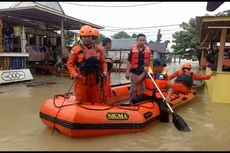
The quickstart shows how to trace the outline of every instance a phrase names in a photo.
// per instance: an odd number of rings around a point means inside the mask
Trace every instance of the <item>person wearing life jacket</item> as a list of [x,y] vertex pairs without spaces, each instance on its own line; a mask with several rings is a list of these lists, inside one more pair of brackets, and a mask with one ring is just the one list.
[[107,72],[108,72],[106,77],[105,84],[106,89],[105,90],[105,95],[107,98],[111,98],[112,96],[111,81],[110,75],[112,71],[114,61],[113,60],[111,57],[109,57],[108,51],[111,49],[112,43],[111,39],[107,37],[103,39],[102,43],[104,51],[105,58],[107,66]]
[[[162,60],[158,58],[153,60],[153,67],[149,66],[144,68],[145,69],[142,73],[142,74],[137,77],[136,80],[136,84],[140,84],[143,80],[144,81],[145,89],[143,94],[142,95],[148,99],[163,99],[163,97],[162,97],[157,89],[151,79],[147,73],[148,71],[153,73],[151,73],[151,74],[159,88],[165,97],[167,96],[167,92],[169,87],[170,87],[170,81],[167,75],[163,73],[163,70],[165,66],[165,62]],[[134,104],[140,101],[135,98],[133,99],[132,100],[133,105]],[[142,99],[141,101],[143,101]]]
[[[103,81],[103,85],[102,86],[104,87],[103,92],[104,90],[103,95],[103,101],[106,102],[107,102],[108,98],[112,96],[112,92],[110,82],[110,78],[109,73],[107,73],[106,77],[102,79],[105,81]],[[111,59],[106,57],[108,56],[105,53],[105,49],[107,49],[103,46],[99,45],[99,40],[100,34],[98,29],[94,28],[92,28],[92,41],[100,46],[103,51],[105,57],[107,68],[107,72],[110,72],[108,70],[108,61],[111,62]],[[111,45],[110,46],[111,48]]]
[[155,86],[151,79],[147,73],[150,72],[150,74],[154,80],[158,87],[161,91],[164,96],[167,97],[168,91],[170,87],[170,81],[167,75],[163,73],[163,70],[166,65],[166,63],[162,60],[159,58],[153,60],[153,67],[150,66],[146,67],[145,68],[144,72],[136,78],[136,83],[139,84],[144,80],[145,88],[144,93],[132,99],[132,104],[136,104],[140,102],[148,100],[157,102],[160,108],[161,113],[160,117],[161,119],[160,120],[164,122],[168,122],[169,121],[168,114],[167,110],[162,109],[167,107],[163,101],[163,98],[158,90]]
[[213,72],[209,75],[198,74],[191,72],[192,65],[190,63],[186,63],[182,65],[182,69],[176,71],[171,75],[169,77],[170,80],[176,78],[175,81],[175,83],[171,85],[173,91],[171,92],[176,93],[188,94],[191,91],[193,83],[193,80],[208,80],[213,76],[215,75],[215,72]]
[[152,55],[151,52],[150,47],[145,44],[146,40],[146,36],[143,34],[138,34],[137,36],[136,43],[132,44],[130,52],[128,57],[128,61],[126,73],[126,79],[129,80],[129,78],[131,83],[130,96],[130,101],[138,95],[142,94],[144,91],[144,82],[141,83],[137,85],[135,82],[136,78],[137,77],[142,73],[145,66],[150,66],[150,63]]
[[103,97],[101,96],[103,92],[101,84],[102,80],[102,76],[106,76],[107,72],[107,69],[105,59],[103,52],[103,49],[98,45],[92,42],[92,27],[87,25],[85,25],[81,27],[80,32],[80,40],[81,38],[80,44],[72,48],[72,49],[67,62],[67,67],[70,73],[71,78],[75,79],[75,84],[74,88],[75,92],[76,100],[80,102],[86,102],[97,103],[102,102]]

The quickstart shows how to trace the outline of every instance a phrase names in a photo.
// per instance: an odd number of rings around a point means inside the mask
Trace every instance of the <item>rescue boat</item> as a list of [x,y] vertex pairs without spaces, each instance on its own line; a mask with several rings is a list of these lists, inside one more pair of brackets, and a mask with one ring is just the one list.
[[[67,135],[75,137],[84,137],[105,135],[110,134],[114,134],[131,133],[143,131],[150,127],[154,125],[159,121],[160,115],[160,110],[158,104],[155,102],[148,101],[144,101],[134,105],[122,105],[122,102],[128,100],[129,96],[130,83],[123,84],[117,85],[112,86],[112,91],[113,95],[108,101],[110,103],[101,103],[97,104],[85,103],[83,104],[75,101],[75,95],[69,94],[55,95],[53,98],[45,100],[42,105],[40,111],[40,117],[43,123],[50,127],[59,131]],[[180,94],[176,96],[172,95],[171,107],[174,108],[182,104],[190,101],[196,97],[194,92],[187,95]]]

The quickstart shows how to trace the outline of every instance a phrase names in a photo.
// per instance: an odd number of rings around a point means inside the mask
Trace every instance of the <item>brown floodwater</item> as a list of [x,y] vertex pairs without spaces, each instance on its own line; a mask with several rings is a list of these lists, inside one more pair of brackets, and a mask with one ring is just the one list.
[[[200,150],[205,151],[217,150],[230,151],[230,104],[218,103],[211,102],[209,99],[206,86],[200,90],[199,90],[197,98],[190,103],[184,105],[174,110],[184,119],[191,129],[191,132],[179,132],[174,126],[170,117],[170,123],[159,123],[143,132],[137,133],[104,136],[89,138],[73,138],[56,131],[56,129],[52,135],[52,129],[42,123],[39,117],[39,112],[41,104],[47,99],[58,93],[63,93],[69,90],[72,82],[68,77],[63,77],[39,75],[34,75],[34,81],[55,81],[57,84],[44,85],[33,87],[28,87],[25,85],[29,82],[23,82],[12,84],[0,85],[0,114],[1,118],[0,131],[0,150],[5,151],[58,151],[132,151],[136,150],[141,151],[182,151],[187,150],[196,151]],[[112,74],[112,84],[127,82],[124,77],[124,73]],[[179,64],[171,64],[170,71],[171,72],[179,68]],[[197,66],[193,69],[197,71]]]

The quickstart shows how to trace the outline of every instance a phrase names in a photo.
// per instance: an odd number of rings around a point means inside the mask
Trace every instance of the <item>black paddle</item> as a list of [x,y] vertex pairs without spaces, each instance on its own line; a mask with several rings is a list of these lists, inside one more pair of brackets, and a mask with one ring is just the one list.
[[148,74],[152,81],[162,97],[164,102],[168,107],[172,114],[172,121],[174,125],[179,131],[183,131],[187,132],[191,131],[187,124],[186,123],[183,119],[183,118],[173,111],[170,105],[166,102],[165,101],[165,97],[162,93],[158,86],[152,77],[149,71],[148,70]]

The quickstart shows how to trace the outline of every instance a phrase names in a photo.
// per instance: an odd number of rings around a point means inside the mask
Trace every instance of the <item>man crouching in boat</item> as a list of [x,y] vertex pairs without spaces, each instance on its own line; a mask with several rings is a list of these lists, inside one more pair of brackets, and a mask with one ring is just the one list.
[[77,101],[82,102],[98,103],[103,101],[103,87],[100,86],[101,82],[103,81],[102,76],[105,77],[107,72],[107,67],[104,56],[102,47],[93,42],[92,41],[92,27],[86,25],[81,27],[80,32],[80,37],[81,41],[80,42],[77,46],[73,47],[69,56],[67,63],[67,67],[70,73],[72,79],[75,79],[75,87],[74,87],[76,99]]
[[137,98],[132,99],[131,103],[134,104],[138,103],[139,102],[148,100],[155,101],[157,102],[160,108],[161,115],[160,116],[160,121],[165,122],[169,122],[167,107],[163,101],[163,99],[159,92],[150,78],[147,73],[149,70],[153,72],[152,74],[151,74],[162,93],[166,98],[167,94],[167,93],[170,87],[170,81],[167,75],[167,72],[162,71],[164,70],[168,70],[163,68],[166,66],[166,63],[162,60],[158,58],[153,60],[153,67],[149,66],[150,67],[145,67],[144,70],[141,75],[137,77],[136,82],[138,85],[144,79],[145,88],[144,92],[145,93],[141,95],[136,97]]
[[192,67],[190,63],[186,63],[182,65],[182,69],[176,71],[171,75],[169,77],[170,80],[175,78],[176,77],[177,77],[174,84],[171,85],[172,90],[172,94],[173,93],[177,94],[180,93],[187,95],[189,92],[193,92],[192,88],[193,82],[193,80],[208,80],[213,76],[215,75],[215,72],[212,72],[210,75],[196,74],[190,71]]

